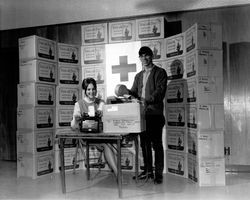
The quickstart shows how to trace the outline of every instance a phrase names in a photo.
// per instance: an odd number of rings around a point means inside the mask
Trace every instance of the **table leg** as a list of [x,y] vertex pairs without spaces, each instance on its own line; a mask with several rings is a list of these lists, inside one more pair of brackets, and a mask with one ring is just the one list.
[[61,177],[62,191],[65,195],[66,192],[66,188],[65,177],[65,173],[64,158],[64,143],[65,139],[61,138],[59,139],[60,141],[60,160],[61,172],[60,170]]
[[118,186],[119,198],[121,198],[122,194],[122,178],[121,163],[121,139],[118,139],[117,142],[117,173],[118,171],[117,176]]
[[90,180],[90,173],[89,158],[89,144],[87,140],[86,143],[86,161],[87,175],[87,180]]
[[138,175],[139,161],[139,151],[138,140],[138,136],[136,135],[134,139],[135,145],[135,173],[136,183],[138,180]]

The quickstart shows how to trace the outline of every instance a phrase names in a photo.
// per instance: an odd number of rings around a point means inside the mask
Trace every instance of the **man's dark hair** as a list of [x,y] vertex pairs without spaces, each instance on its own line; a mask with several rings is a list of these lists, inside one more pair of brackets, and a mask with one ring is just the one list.
[[140,48],[139,52],[139,56],[146,55],[153,56],[153,52],[152,51],[149,47],[145,46],[144,46]]

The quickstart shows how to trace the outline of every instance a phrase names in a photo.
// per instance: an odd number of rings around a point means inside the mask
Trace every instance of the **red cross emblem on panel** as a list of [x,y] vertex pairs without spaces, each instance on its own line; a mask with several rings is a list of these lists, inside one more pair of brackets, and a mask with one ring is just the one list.
[[131,88],[134,80],[134,76],[135,76],[137,72],[141,71],[142,67],[138,56],[138,52],[141,46],[141,42],[139,41],[137,42],[122,43],[112,44],[108,44],[105,46],[106,60],[106,83],[107,83],[106,87],[107,97],[110,96],[114,96],[114,92],[116,84],[123,84],[127,86],[129,88]]

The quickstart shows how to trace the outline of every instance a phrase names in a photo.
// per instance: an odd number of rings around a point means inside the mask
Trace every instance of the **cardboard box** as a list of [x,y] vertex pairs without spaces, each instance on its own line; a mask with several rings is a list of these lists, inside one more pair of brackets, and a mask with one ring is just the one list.
[[81,56],[80,47],[79,45],[68,44],[62,43],[58,43],[57,46],[58,58],[58,62],[61,63],[67,63],[73,65],[81,65],[81,61],[80,60]]
[[94,45],[90,46],[82,46],[81,49],[81,57],[82,65],[95,64],[105,64],[105,45]]
[[223,77],[223,67],[222,54],[222,50],[194,50],[187,54],[186,55],[186,76],[187,78],[194,77],[202,76],[215,77]]
[[191,105],[187,105],[187,127],[190,128],[200,130],[224,130],[224,123],[225,125],[224,118],[224,105],[222,104],[189,104]]
[[130,42],[135,41],[135,32],[136,34],[135,25],[135,20],[126,20],[128,21],[110,22],[109,25],[109,43],[127,42]]
[[82,68],[82,75],[83,79],[89,77],[93,78],[95,79],[97,84],[105,84],[106,80],[105,75],[105,65],[84,65]]
[[191,129],[188,129],[187,133],[188,135],[188,153],[197,156],[197,158],[223,158],[224,156],[224,132],[222,131],[199,131]]
[[43,129],[52,129],[56,126],[54,124],[55,122],[55,111],[53,107],[40,107],[26,106],[22,107],[20,105],[17,109],[17,130],[22,131],[45,130]]
[[168,79],[169,80],[185,79],[186,77],[186,69],[185,56],[178,56],[180,57],[176,57],[168,59],[165,62],[164,69],[165,69],[167,73]]
[[169,82],[167,88],[166,99],[168,104],[179,103],[186,103],[186,92],[187,88],[186,81],[182,80],[173,80]]
[[57,101],[56,106],[74,106],[77,101],[81,99],[82,95],[82,89],[78,86],[72,86],[68,85],[70,86],[58,86],[56,89],[57,97]]
[[57,83],[57,63],[44,61],[42,60],[29,60],[31,61],[22,62],[20,63],[19,68],[19,79],[20,83],[27,82],[34,82],[41,83],[52,84],[56,85]]
[[201,76],[196,78],[195,77],[187,79],[187,103],[211,104],[215,104],[224,103],[224,97],[223,82],[223,78],[221,77],[208,77]]
[[73,119],[73,116],[74,106],[57,106],[56,109],[56,128],[70,128],[72,119]]
[[185,50],[185,33],[181,33],[167,38],[165,39],[166,51],[166,58],[169,58],[177,56],[185,55],[186,51]]
[[[65,148],[64,151],[64,162],[65,172],[73,171],[74,163],[76,159],[80,161],[76,163],[75,169],[78,170],[83,170],[84,168],[84,158],[80,150],[81,149],[78,149],[77,156],[77,158],[75,158],[76,150],[76,148]],[[61,171],[60,156],[60,151],[55,151],[55,173],[59,173]]]
[[30,131],[20,132],[22,131],[17,131],[17,153],[22,152],[26,153],[30,153],[35,154],[41,152],[45,152],[49,151],[54,150],[54,129],[47,129],[49,130]]
[[166,153],[167,153],[166,158],[167,167],[166,165],[167,171],[167,173],[181,177],[186,178],[188,177],[188,163],[187,153],[174,152],[169,150],[167,150]]
[[185,31],[185,42],[186,52],[188,52],[194,49],[215,49],[222,50],[222,27],[220,24],[212,23],[204,24],[196,23],[193,25]]
[[[102,153],[98,150],[97,146],[92,144],[92,145],[89,146],[89,165],[91,169],[101,169],[105,170],[109,169],[108,165],[105,160],[104,158],[104,154],[100,154]],[[85,149],[85,156],[86,154],[86,147]]]
[[121,151],[121,166],[122,170],[127,171],[135,171],[135,155],[131,150],[124,148],[122,148]]
[[186,106],[183,104],[178,104],[176,105],[167,105],[166,110],[166,115],[165,113],[166,119],[166,126],[169,128],[185,128],[187,127],[186,114]]
[[164,16],[159,16],[161,17],[152,17],[140,19],[136,19],[136,40],[141,40],[154,39],[158,39],[162,38],[163,39],[165,35],[165,20]]
[[167,150],[172,150],[178,152],[182,152],[186,153],[188,152],[187,135],[187,130],[186,128],[180,129],[182,128],[174,128],[176,129],[167,128],[166,132],[167,134]]
[[18,43],[19,41],[19,60],[24,61],[36,59],[40,59],[50,61],[57,62],[56,42],[45,38],[34,35],[32,36],[25,37],[23,38],[19,38]]
[[37,154],[23,153],[18,153],[17,156],[17,177],[29,177],[33,179],[35,179],[46,176],[47,175],[52,175],[54,171],[54,152],[52,151],[49,152]]
[[153,64],[155,64],[157,66],[166,70],[166,61],[164,60],[153,60]]
[[146,46],[150,48],[152,50],[153,54],[153,60],[161,60],[165,59],[165,48],[164,41],[163,39],[159,39],[157,40],[151,40],[143,41],[141,42],[141,46]]
[[188,178],[193,181],[198,183],[199,186],[225,186],[226,183],[225,178],[225,160],[224,158],[214,159],[203,159],[197,160],[197,158],[196,157],[192,155],[188,155]]
[[68,64],[59,64],[58,67],[58,86],[72,85],[81,87],[82,80],[82,76],[81,66],[76,66]]
[[108,38],[107,23],[98,23],[100,24],[96,24],[82,25],[81,27],[82,41],[82,45],[86,45],[101,44],[105,44],[108,42]]
[[122,104],[114,104],[104,105],[103,110],[103,128],[104,132],[115,133],[122,133],[126,132],[133,133],[137,133],[141,132],[145,130],[145,120],[142,114],[143,110],[143,106],[141,104],[137,103],[124,103]]
[[56,96],[56,94],[55,85],[44,84],[31,82],[26,82],[28,83],[22,83],[18,84],[18,106],[42,106],[51,107],[55,106]]

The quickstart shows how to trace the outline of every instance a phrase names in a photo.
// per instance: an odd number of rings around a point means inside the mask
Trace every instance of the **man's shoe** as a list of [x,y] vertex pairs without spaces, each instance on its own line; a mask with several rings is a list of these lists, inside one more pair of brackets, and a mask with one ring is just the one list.
[[[143,172],[139,174],[137,178],[140,180],[147,179],[145,178],[149,178],[153,179],[154,177],[154,176],[153,172],[149,172],[143,171]],[[133,179],[136,179],[136,176],[134,176]]]
[[161,184],[163,181],[163,176],[161,175],[157,175],[156,173],[154,181],[155,184]]

